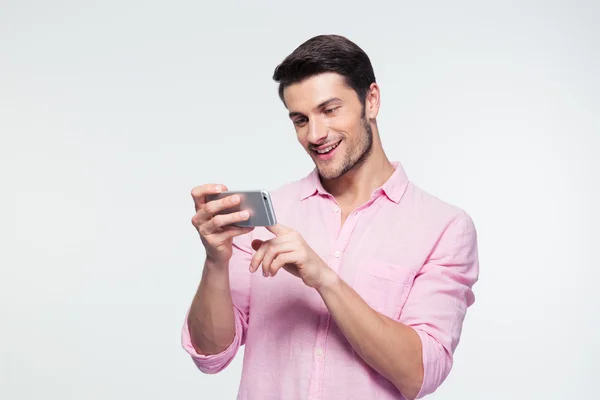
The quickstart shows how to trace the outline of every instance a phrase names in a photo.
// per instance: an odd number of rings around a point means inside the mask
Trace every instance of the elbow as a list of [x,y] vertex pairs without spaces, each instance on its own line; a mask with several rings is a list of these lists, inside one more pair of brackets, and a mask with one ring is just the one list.
[[186,321],[182,331],[182,344],[184,349],[191,357],[198,370],[206,374],[217,374],[226,368],[232,361],[243,343],[243,337],[245,333],[245,328],[237,318],[235,324],[235,332],[229,345],[225,347],[222,342],[213,349],[202,349],[196,346],[192,338],[188,323]]
[[398,378],[399,385],[395,385],[405,398],[410,400],[419,399],[432,393],[442,384],[450,372],[452,365],[452,354],[436,339],[423,331],[417,330],[422,345],[419,354],[409,371],[402,379]]
[[417,377],[412,380],[409,384],[406,392],[406,396],[405,396],[407,400],[412,400],[416,399],[420,392],[423,384],[423,373],[421,372],[420,376]]
[[413,400],[417,398],[421,391],[423,385],[424,379],[424,373],[423,368],[421,363],[420,367],[414,368],[412,375],[408,377],[405,376],[400,379],[395,380],[394,385],[406,400]]

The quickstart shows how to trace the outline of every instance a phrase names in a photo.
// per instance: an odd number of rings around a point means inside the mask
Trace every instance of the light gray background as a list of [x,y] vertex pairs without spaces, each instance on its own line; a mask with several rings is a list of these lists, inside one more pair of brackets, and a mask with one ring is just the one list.
[[273,2],[123,1],[0,1],[0,191],[0,399],[102,399],[235,398],[243,351],[226,371],[214,377],[200,374],[180,346],[180,327],[202,272],[203,248],[190,222],[194,210],[189,190],[205,182],[221,182],[237,189],[274,189],[309,172],[313,165],[298,143],[271,78],[274,67],[301,42],[318,33],[341,33],[358,43],[371,57],[383,95],[379,124],[388,156],[402,162],[411,179],[425,190],[470,212],[477,226],[480,240],[481,279],[475,288],[477,301],[468,314],[451,376],[431,399],[591,399],[596,396],[600,347],[598,265],[600,109],[600,9],[597,1],[444,2]]

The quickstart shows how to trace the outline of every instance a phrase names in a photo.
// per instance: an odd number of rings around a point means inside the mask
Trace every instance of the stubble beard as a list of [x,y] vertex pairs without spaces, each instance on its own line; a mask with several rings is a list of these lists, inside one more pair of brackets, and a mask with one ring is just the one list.
[[326,179],[328,180],[340,178],[354,168],[364,163],[372,151],[373,135],[371,126],[364,113],[361,119],[362,131],[356,147],[352,149],[347,149],[340,164],[336,167],[334,166],[321,168],[317,165],[319,173],[322,179]]

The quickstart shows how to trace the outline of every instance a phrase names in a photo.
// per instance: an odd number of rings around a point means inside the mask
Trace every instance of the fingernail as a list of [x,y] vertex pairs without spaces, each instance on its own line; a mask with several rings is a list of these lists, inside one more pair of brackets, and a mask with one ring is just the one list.
[[249,212],[247,211],[242,211],[241,216],[244,218],[248,218],[249,216]]
[[218,184],[215,188],[215,190],[218,194],[219,193],[222,191],[222,187],[219,185]]
[[234,195],[233,197],[232,195],[232,202],[237,203],[239,201],[239,197],[238,195]]

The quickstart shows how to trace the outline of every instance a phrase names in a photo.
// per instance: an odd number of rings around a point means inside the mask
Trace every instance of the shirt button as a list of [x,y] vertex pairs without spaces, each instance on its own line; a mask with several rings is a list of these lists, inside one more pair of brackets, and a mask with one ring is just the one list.
[[316,349],[316,355],[320,357],[323,355],[323,350],[321,348],[317,348],[319,349]]
[[334,253],[335,258],[339,258],[341,254],[341,253],[339,250]]
[[334,206],[333,208],[333,212],[335,212],[335,213],[339,212],[339,208],[338,206]]

